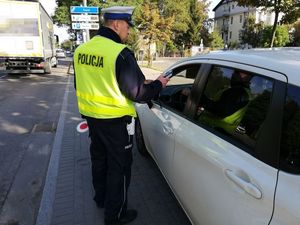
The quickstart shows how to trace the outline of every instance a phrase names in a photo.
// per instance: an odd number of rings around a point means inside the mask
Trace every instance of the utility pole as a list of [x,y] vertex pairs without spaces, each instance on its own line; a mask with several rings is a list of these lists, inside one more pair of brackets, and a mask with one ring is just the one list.
[[[83,31],[83,41],[86,42],[90,40],[89,30],[87,29]],[[83,0],[83,6],[86,7],[87,5],[87,0]]]

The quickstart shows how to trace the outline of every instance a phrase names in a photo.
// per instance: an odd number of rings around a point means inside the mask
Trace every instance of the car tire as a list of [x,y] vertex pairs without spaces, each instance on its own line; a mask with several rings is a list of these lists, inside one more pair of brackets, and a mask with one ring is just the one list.
[[135,136],[137,148],[139,152],[142,156],[148,157],[149,155],[149,154],[145,145],[141,126],[139,119],[137,118],[135,122]]

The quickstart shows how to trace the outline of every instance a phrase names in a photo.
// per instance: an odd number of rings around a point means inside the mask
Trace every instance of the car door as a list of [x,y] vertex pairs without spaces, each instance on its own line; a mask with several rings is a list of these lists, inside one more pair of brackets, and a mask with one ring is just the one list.
[[[246,69],[256,70],[245,65],[244,72],[251,76],[252,85],[249,89],[252,97],[243,117],[234,129],[227,129],[219,122],[204,122],[199,118],[204,108],[201,100],[190,120],[186,120],[177,130],[175,137],[175,148],[172,169],[174,175],[171,182],[181,203],[194,224],[211,225],[222,225],[226,224],[235,225],[260,225],[269,223],[273,209],[273,201],[277,178],[277,168],[273,167],[274,162],[272,156],[266,156],[258,152],[262,149],[276,149],[276,143],[269,138],[275,135],[272,126],[276,120],[271,112],[274,104],[272,97],[276,96],[276,82],[265,75],[275,73],[258,69],[259,74],[247,71]],[[199,95],[208,94],[216,98],[217,93],[225,87],[230,84],[230,79],[237,65],[228,63],[232,66],[213,66],[204,85],[204,92],[199,91]],[[280,74],[276,74],[281,79],[285,79]],[[263,137],[263,142],[259,139]]]
[[285,104],[283,118],[280,159],[280,170],[278,176],[278,182],[276,190],[274,213],[271,223],[271,225],[300,225],[300,141],[299,137],[300,133],[300,87],[295,85],[288,85],[287,87]]
[[191,65],[187,64],[185,65],[181,65],[173,68],[173,76],[167,87],[160,93],[160,98],[154,101],[151,107],[139,112],[143,118],[140,122],[142,127],[145,144],[152,154],[157,164],[167,180],[169,181],[171,173],[170,171],[174,152],[174,136],[176,131],[181,125],[185,119],[183,113],[188,96],[180,93],[185,89],[189,89],[193,84],[199,68],[199,65]]

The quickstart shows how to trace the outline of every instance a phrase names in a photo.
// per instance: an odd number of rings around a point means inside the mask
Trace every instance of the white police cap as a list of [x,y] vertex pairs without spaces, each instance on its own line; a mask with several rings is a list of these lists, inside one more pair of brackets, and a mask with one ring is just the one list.
[[101,10],[103,13],[104,19],[115,20],[125,20],[129,25],[133,27],[134,25],[132,18],[131,19],[134,9],[134,7],[126,6],[112,6],[114,7],[105,8]]

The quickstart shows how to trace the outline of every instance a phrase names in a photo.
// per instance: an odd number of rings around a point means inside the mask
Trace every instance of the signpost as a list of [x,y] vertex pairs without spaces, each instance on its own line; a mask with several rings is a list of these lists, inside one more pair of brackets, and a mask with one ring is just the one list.
[[71,19],[72,21],[83,22],[98,22],[99,20],[99,16],[97,15],[71,15]]
[[[84,6],[71,6],[70,9],[72,25],[72,29],[77,30],[86,30],[84,31],[83,32],[84,42],[85,42],[90,39],[89,38],[89,30],[98,30],[99,28],[99,15],[98,17],[99,12],[99,8],[97,7],[90,7],[86,6],[86,0],[83,0]],[[94,14],[92,15],[89,14]]]
[[92,30],[98,30],[99,28],[99,23],[72,23],[72,29],[87,30],[85,29]]
[[71,14],[81,14],[85,13],[92,14],[98,14],[99,12],[98,7],[94,7],[80,6],[70,6],[70,10]]

